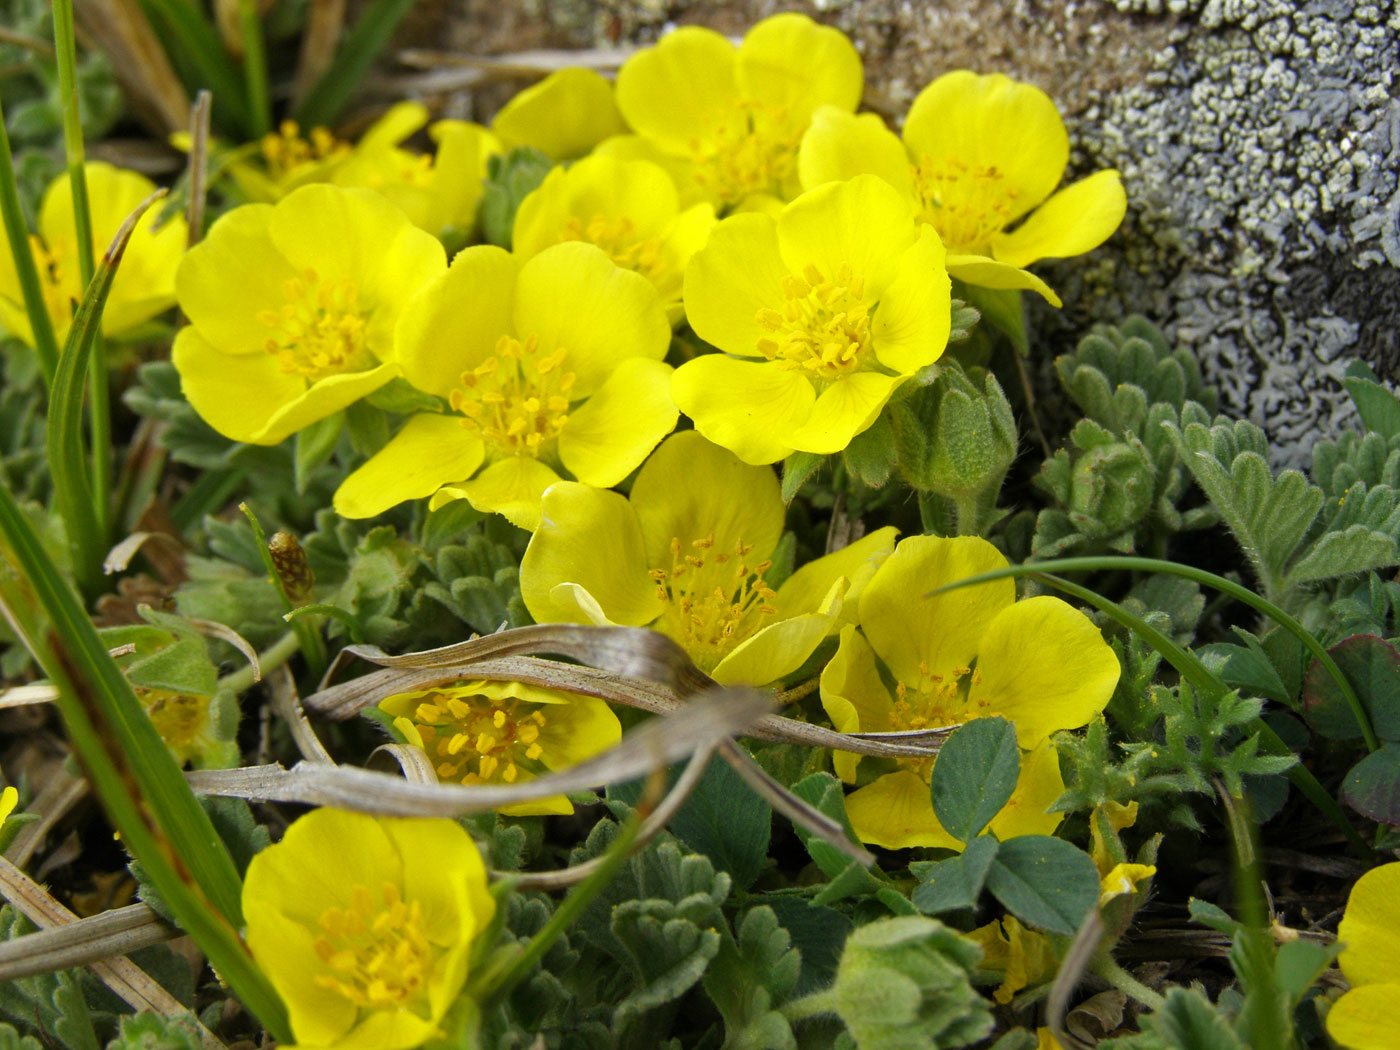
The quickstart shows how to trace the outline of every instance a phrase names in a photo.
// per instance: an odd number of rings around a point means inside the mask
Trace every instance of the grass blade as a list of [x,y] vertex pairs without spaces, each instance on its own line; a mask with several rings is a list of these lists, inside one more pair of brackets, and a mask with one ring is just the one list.
[[344,39],[343,43],[327,71],[317,80],[293,114],[303,128],[331,125],[354,92],[359,89],[370,67],[390,41],[399,23],[413,6],[413,0],[378,0],[366,8]]
[[17,274],[22,296],[31,328],[33,342],[46,384],[51,386],[58,362],[58,348],[55,333],[49,316],[29,239],[30,235],[21,204],[3,108],[0,104],[0,211]]
[[241,140],[254,136],[254,124],[245,101],[243,78],[225,50],[214,28],[199,9],[187,0],[142,0],[143,7],[156,24],[165,30],[168,52],[185,60],[186,86],[192,90],[208,88],[214,97],[214,120],[233,136]]
[[269,98],[265,47],[257,0],[238,0],[238,16],[244,46],[243,67],[247,104],[254,136],[260,138],[271,130],[271,106]]
[[241,883],[230,856],[125,678],[107,653],[90,620],[58,572],[11,493],[0,486],[0,607],[59,691],[57,703],[76,755],[130,853],[140,862],[177,921],[195,939],[221,977],[279,1041],[288,1041],[289,1029],[283,1003],[250,957],[237,932],[241,924]]

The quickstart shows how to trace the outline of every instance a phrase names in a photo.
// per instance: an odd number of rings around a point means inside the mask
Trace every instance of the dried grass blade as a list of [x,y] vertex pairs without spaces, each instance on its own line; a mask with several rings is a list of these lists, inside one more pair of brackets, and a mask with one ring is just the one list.
[[0,944],[0,983],[38,974],[61,971],[122,955],[179,936],[180,932],[143,903],[129,906],[52,927]]

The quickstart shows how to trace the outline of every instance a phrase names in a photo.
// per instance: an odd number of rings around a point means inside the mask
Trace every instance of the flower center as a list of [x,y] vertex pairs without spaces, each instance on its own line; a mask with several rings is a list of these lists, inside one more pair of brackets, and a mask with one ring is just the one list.
[[759,339],[757,349],[784,369],[801,369],[818,379],[833,380],[857,369],[870,343],[869,307],[864,301],[864,278],[843,262],[829,281],[814,265],[808,264],[801,275],[789,274],[783,280],[784,304],[778,309],[765,308],[758,311],[755,320],[775,337]]
[[283,285],[284,304],[280,310],[265,310],[258,313],[257,320],[271,331],[264,341],[264,350],[278,358],[281,372],[301,375],[312,381],[345,372],[359,370],[369,364],[365,312],[359,300],[359,288],[350,278],[323,281],[314,269],[307,268],[299,278],[289,278]]
[[449,400],[453,410],[463,414],[462,426],[476,431],[503,456],[524,455],[537,458],[548,453],[567,420],[575,374],[561,369],[568,352],[562,347],[549,354],[541,354],[535,334],[522,342],[504,334],[497,342],[495,354],[473,370],[461,374],[462,387],[452,391]]
[[324,127],[313,128],[307,138],[301,137],[299,125],[294,121],[283,121],[277,131],[264,136],[260,144],[262,155],[270,176],[275,180],[287,178],[303,166],[334,158],[350,151],[349,144],[339,141]]
[[667,606],[656,626],[685,649],[699,668],[709,674],[727,654],[758,630],[765,618],[777,614],[772,602],[777,595],[761,578],[772,562],[765,560],[752,565],[746,560],[754,548],[738,539],[731,551],[715,550],[714,535],[702,539],[693,541],[687,549],[679,538],[671,539],[671,568],[649,570],[649,574],[656,583],[656,594]]
[[726,205],[738,204],[752,193],[767,193],[783,198],[785,185],[790,181],[803,128],[790,128],[786,108],[743,98],[712,132],[707,140],[694,139],[689,143],[695,179]]
[[632,221],[626,217],[610,218],[601,214],[595,214],[586,222],[575,217],[568,218],[558,238],[561,242],[582,241],[593,244],[607,253],[616,265],[639,273],[655,282],[668,269],[662,256],[660,239],[655,237],[639,239]]
[[[947,674],[933,674],[926,662],[920,662],[918,680],[911,685],[901,681],[896,684],[895,699],[891,716],[892,730],[897,732],[940,728],[964,722],[980,715],[969,710],[970,706],[985,708],[989,702],[982,700],[969,703],[969,688],[981,683],[981,672],[970,667],[957,667]],[[931,757],[926,759],[900,758],[899,762],[928,779],[933,762]]]
[[420,902],[404,903],[397,887],[386,881],[377,897],[363,884],[352,888],[349,908],[328,907],[320,916],[318,925],[322,934],[312,945],[329,972],[313,975],[317,986],[339,994],[361,1008],[413,1007],[425,1000],[432,954],[425,930]]
[[384,151],[383,155],[375,159],[379,165],[366,176],[365,185],[370,189],[381,190],[388,186],[408,186],[424,188],[431,186],[434,172],[434,162],[432,157],[424,154],[415,154],[405,150],[395,149]]
[[430,691],[413,712],[412,720],[441,780],[471,785],[492,782],[514,783],[524,772],[526,780],[544,769],[540,762],[543,752],[539,738],[547,720],[547,705],[532,704],[511,698],[498,699],[474,693],[472,685]]
[[950,251],[985,255],[992,236],[1013,221],[1019,191],[1006,184],[1005,176],[995,165],[976,167],[949,156],[940,164],[927,154],[912,168],[916,190],[921,203],[921,218],[933,226]]

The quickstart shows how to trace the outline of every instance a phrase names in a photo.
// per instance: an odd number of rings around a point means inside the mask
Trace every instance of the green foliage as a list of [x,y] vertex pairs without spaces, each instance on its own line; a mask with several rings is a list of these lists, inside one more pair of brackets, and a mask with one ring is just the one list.
[[192,1015],[185,1014],[168,1017],[149,1012],[142,1012],[120,1018],[117,1036],[107,1044],[106,1050],[200,1050],[203,1044],[197,1024]]
[[[1393,565],[1400,557],[1396,490],[1383,485],[1369,491],[1361,479],[1330,504],[1328,494],[1296,470],[1284,470],[1275,477],[1268,464],[1268,442],[1262,430],[1247,421],[1229,421],[1220,416],[1210,427],[1199,421],[1163,429],[1248,558],[1265,597],[1292,612],[1304,605],[1305,588],[1340,577]],[[1328,479],[1335,482],[1350,475],[1333,468]]]
[[922,880],[912,893],[912,902],[922,913],[934,915],[973,908],[980,897],[992,865],[997,856],[999,845],[994,836],[982,835],[971,840],[962,853],[946,860],[930,863],[915,863],[910,869]]
[[1024,835],[1009,839],[1000,845],[987,874],[987,886],[995,897],[1012,913],[1026,923],[1063,935],[1073,935],[1089,911],[1096,905],[1100,888],[1097,869],[1088,854],[1062,839],[1041,835]]
[[791,948],[791,937],[770,907],[762,906],[749,910],[739,922],[735,936],[725,938],[704,979],[705,989],[723,1017],[725,1029],[724,1050],[795,1050],[797,1043],[787,1019],[773,1007],[788,999],[796,987],[801,969],[801,955]]
[[1100,1043],[1103,1050],[1246,1050],[1225,1016],[1198,989],[1177,987],[1170,990],[1161,1009],[1143,1019],[1141,1033]]
[[[99,1050],[101,1045],[93,1025],[94,1019],[82,984],[84,980],[78,971],[63,971],[56,973],[40,974],[0,984],[0,1015],[7,1017],[22,1029],[42,1034],[66,1050]],[[34,932],[36,928],[8,904],[0,909],[0,941],[8,941]],[[96,982],[90,976],[88,994],[95,990]],[[16,1040],[23,1046],[26,1040]]]
[[1014,792],[1020,770],[1020,758],[1014,727],[1005,718],[976,718],[952,733],[942,746],[930,780],[932,806],[940,824],[954,837],[964,843],[971,843],[1001,810]]
[[11,1025],[4,1023],[0,1023],[0,1050],[43,1050],[43,1045],[34,1036],[22,1035]]
[[[1367,718],[1379,739],[1391,742],[1400,742],[1400,651],[1383,639],[1370,635],[1358,635],[1339,642],[1328,650],[1360,699]],[[1305,676],[1302,693],[1303,713],[1310,727],[1321,735],[1334,740],[1362,740],[1363,733],[1356,716],[1335,682],[1315,660]]]
[[554,165],[553,161],[539,150],[529,147],[518,147],[502,155],[489,158],[487,175],[479,213],[479,221],[482,232],[487,242],[509,249],[512,243],[515,214],[524,197],[537,188]]
[[422,588],[423,596],[444,606],[456,617],[478,633],[485,634],[497,630],[503,625],[514,627],[532,622],[520,596],[518,580],[520,553],[511,545],[494,541],[483,533],[475,532],[465,537],[461,543],[441,547],[425,565],[427,579]]
[[0,480],[22,501],[40,501],[46,499],[51,490],[44,444],[43,396],[41,390],[9,384],[10,377],[7,370],[5,386],[0,387]]
[[1189,400],[1214,413],[1217,402],[1217,392],[1204,384],[1197,359],[1186,349],[1172,350],[1162,333],[1144,318],[1135,314],[1118,327],[1097,324],[1072,353],[1060,356],[1055,362],[1056,371],[1068,394],[1087,416],[1119,435],[1129,432],[1144,433],[1149,405],[1166,404],[1181,410]]
[[1297,756],[1260,754],[1260,736],[1256,731],[1245,735],[1245,727],[1256,721],[1262,708],[1262,701],[1231,691],[1213,702],[1183,681],[1175,689],[1155,685],[1152,695],[1163,715],[1162,744],[1144,743],[1129,746],[1149,751],[1153,760],[1148,769],[1177,777],[1180,790],[1210,794],[1212,778],[1219,777],[1232,796],[1243,794],[1242,778],[1283,772],[1297,763]]

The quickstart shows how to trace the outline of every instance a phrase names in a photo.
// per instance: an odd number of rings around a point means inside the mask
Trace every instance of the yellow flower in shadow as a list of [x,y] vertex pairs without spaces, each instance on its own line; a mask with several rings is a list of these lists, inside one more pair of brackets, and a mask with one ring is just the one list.
[[1349,1050],[1394,1050],[1400,1026],[1400,981],[1396,981],[1395,962],[1400,950],[1400,863],[1387,863],[1365,873],[1353,887],[1337,935],[1344,947],[1338,962],[1352,988],[1333,1005],[1326,1018],[1327,1034]]
[[465,984],[472,942],[488,925],[495,911],[480,853],[466,831],[453,820],[381,818],[321,808],[295,820],[281,841],[256,855],[248,867],[242,895],[248,945],[257,963],[285,1001],[297,1047],[342,1050],[409,1050],[440,1034],[439,1024]]

